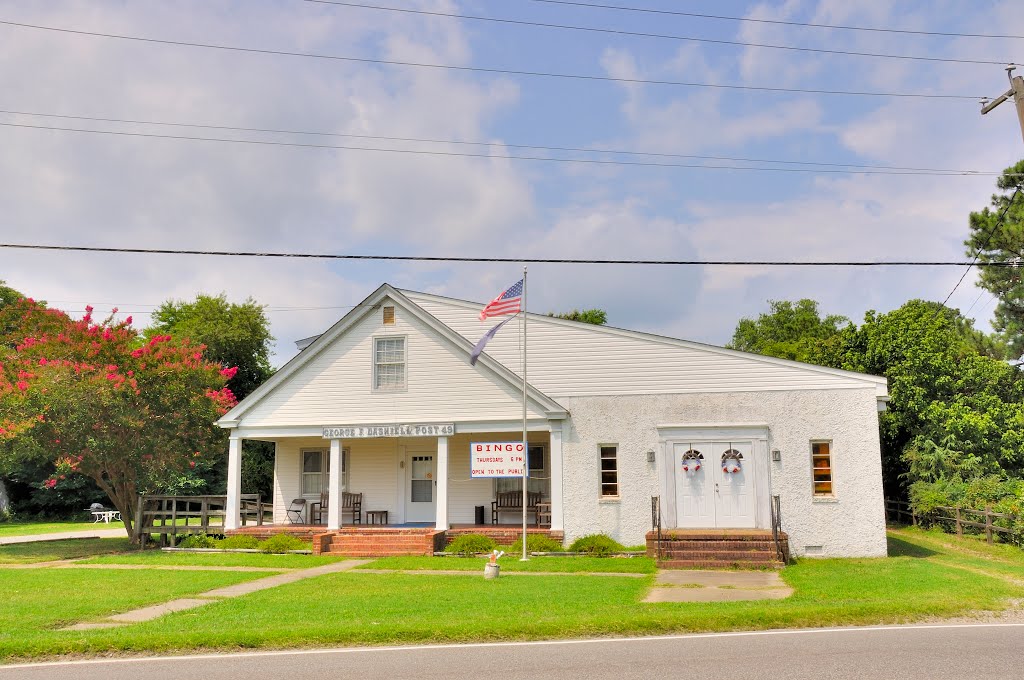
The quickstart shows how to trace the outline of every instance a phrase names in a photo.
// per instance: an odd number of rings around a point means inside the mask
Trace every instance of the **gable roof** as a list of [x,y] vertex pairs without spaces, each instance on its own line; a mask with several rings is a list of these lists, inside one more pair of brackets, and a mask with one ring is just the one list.
[[[555,398],[567,396],[715,391],[743,391],[781,389],[873,388],[879,402],[888,401],[887,380],[882,377],[772,357],[649,333],[607,326],[601,326],[530,313],[529,324],[530,382]],[[402,291],[412,300],[457,332],[471,338],[482,333],[477,317],[481,303],[412,291]],[[488,354],[501,361],[513,354],[516,338],[499,334],[488,346]],[[636,382],[636,390],[621,384],[627,376]]]
[[[281,368],[269,379],[217,421],[221,427],[235,427],[244,415],[280,386],[309,364],[348,330],[361,321],[385,300],[390,300],[431,329],[456,352],[468,359],[474,344],[447,326],[438,319],[411,300],[402,292],[385,283],[378,288],[325,332],[309,340],[304,349]],[[483,353],[477,363],[478,369],[488,373],[492,379],[516,390],[522,391],[522,379],[502,364]],[[554,400],[528,383],[527,398],[549,418],[558,419],[566,417],[567,411]]]

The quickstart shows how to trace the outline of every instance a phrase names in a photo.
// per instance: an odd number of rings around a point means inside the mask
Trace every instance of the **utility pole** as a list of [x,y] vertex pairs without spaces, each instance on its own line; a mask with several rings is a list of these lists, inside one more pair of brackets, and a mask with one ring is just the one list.
[[993,101],[988,102],[987,99],[982,101],[981,115],[986,114],[1008,99],[1012,97],[1015,103],[1020,126],[1021,128],[1022,138],[1024,138],[1024,77],[1018,76],[1013,76],[1013,72],[1017,66],[1010,64],[1006,68],[1008,78],[1010,82],[1010,89]]

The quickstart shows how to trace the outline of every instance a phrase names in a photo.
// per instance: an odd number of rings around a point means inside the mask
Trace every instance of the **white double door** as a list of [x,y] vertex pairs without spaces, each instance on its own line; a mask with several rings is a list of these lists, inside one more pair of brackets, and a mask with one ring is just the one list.
[[436,518],[436,452],[432,450],[418,450],[410,448],[407,452],[406,470],[407,474],[405,505],[405,521],[418,523],[425,522],[434,522]]
[[755,496],[753,446],[751,442],[728,442],[706,441],[700,442],[672,443],[672,460],[675,467],[676,493],[676,526],[680,528],[755,528]]

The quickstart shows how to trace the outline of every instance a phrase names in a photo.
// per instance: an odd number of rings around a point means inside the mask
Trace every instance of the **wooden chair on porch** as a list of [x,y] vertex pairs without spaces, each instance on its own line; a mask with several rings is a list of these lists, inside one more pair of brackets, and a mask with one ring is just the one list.
[[[342,520],[345,514],[350,514],[352,524],[362,524],[362,513],[361,509],[362,497],[362,493],[358,493],[342,492]],[[325,490],[320,496],[320,500],[311,504],[311,523],[316,524],[325,524],[327,519],[329,495]]]

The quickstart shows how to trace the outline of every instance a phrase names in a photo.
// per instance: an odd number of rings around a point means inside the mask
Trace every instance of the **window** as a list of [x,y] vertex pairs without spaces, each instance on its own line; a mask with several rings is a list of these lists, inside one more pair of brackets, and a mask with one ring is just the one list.
[[831,441],[826,441],[811,442],[812,462],[813,492],[814,496],[833,496],[833,475],[831,457]]
[[617,458],[617,446],[613,445],[600,446],[601,497],[618,497],[619,493],[618,481]]
[[383,306],[383,316],[382,320],[384,325],[395,325],[395,306]]
[[[550,476],[548,472],[546,447],[538,444],[530,444],[528,450],[528,492],[540,492],[545,499],[550,498]],[[495,478],[495,493],[517,491],[522,492],[522,481],[520,477]]]
[[[301,483],[303,496],[316,496],[329,490],[330,455],[329,449],[311,449],[302,451],[302,478]],[[342,449],[342,473],[341,478],[342,490],[347,490],[349,485],[349,449]]]
[[374,358],[373,389],[378,390],[397,390],[406,388],[406,364],[405,337],[385,337],[374,339]]

